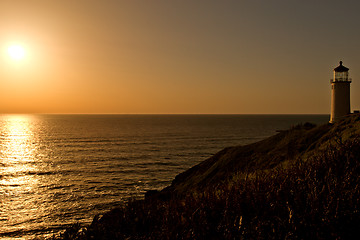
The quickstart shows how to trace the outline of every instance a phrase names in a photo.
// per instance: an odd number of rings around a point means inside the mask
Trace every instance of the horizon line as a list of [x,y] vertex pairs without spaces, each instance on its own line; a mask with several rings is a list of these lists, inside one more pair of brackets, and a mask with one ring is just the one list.
[[25,113],[0,113],[0,115],[330,115],[330,113],[29,113],[23,112]]

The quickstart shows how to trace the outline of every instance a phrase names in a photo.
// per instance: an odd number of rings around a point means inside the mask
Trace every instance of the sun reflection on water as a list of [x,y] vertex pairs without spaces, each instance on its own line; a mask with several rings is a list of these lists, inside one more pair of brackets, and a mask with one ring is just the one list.
[[[0,232],[19,231],[20,229],[16,226],[20,223],[26,222],[33,214],[37,214],[39,208],[32,201],[28,201],[28,195],[35,189],[38,184],[38,179],[35,174],[30,174],[36,172],[36,154],[37,148],[36,139],[33,132],[32,123],[35,119],[31,116],[19,115],[8,115],[1,116],[0,137],[1,142],[0,147],[0,194],[1,198],[0,205]],[[4,221],[8,224],[5,230],[1,225]]]
[[[34,154],[35,150],[34,137],[32,132],[31,123],[31,118],[26,116],[7,116],[1,129],[1,160],[2,166],[0,172],[3,176],[11,175],[13,176],[17,175],[34,170],[34,166],[30,164],[35,161]],[[2,179],[1,183],[6,185],[6,180]]]

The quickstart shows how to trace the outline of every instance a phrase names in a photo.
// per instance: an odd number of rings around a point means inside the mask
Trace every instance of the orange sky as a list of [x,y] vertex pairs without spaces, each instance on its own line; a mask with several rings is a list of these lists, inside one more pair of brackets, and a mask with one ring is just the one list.
[[[333,68],[342,60],[345,66],[350,68],[352,109],[360,109],[360,55],[359,42],[360,4],[356,1],[293,1],[285,0],[265,1],[165,0],[139,1],[103,0],[52,1],[0,0],[0,112],[5,113],[235,113],[330,113],[330,80]],[[24,60],[14,61],[7,55],[7,47],[15,43],[24,46],[26,53]]]

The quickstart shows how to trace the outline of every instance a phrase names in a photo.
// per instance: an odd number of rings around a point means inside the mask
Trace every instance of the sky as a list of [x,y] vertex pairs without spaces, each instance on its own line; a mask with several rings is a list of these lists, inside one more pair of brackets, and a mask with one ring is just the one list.
[[[130,114],[328,114],[330,110],[330,80],[333,76],[333,70],[342,59],[344,65],[350,69],[349,74],[353,81],[351,85],[351,102],[352,110],[360,109],[360,5],[360,1],[306,0],[170,0],[76,0],[51,1],[45,0],[0,0],[0,113],[79,113]],[[14,44],[22,46],[25,52],[24,58],[19,60],[10,59],[7,49]]]

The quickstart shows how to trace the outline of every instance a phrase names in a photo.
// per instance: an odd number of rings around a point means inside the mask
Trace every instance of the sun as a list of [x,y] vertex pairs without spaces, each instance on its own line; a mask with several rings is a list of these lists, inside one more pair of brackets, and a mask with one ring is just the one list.
[[19,45],[13,45],[8,47],[8,53],[11,58],[15,60],[19,60],[23,59],[25,55],[25,51],[23,47]]

